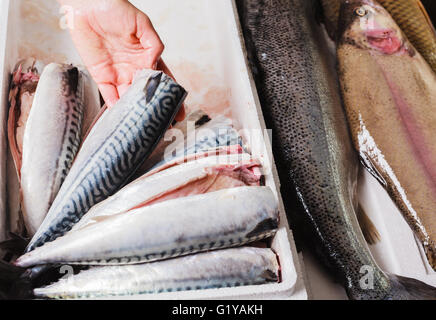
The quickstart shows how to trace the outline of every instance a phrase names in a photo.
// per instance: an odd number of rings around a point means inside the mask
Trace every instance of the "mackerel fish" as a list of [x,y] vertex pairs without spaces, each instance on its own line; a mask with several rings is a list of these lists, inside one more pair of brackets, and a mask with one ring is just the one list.
[[69,231],[91,207],[112,195],[122,187],[151,153],[175,117],[186,96],[186,91],[169,77],[162,72],[149,70],[140,71],[127,92],[114,107],[104,112],[89,132],[78,153],[69,173],[64,182],[45,219],[27,247],[27,253],[47,242],[52,241]]

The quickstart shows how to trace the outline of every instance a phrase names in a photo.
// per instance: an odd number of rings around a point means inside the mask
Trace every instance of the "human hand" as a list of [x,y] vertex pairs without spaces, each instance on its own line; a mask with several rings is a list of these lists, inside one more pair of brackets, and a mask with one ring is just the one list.
[[[73,41],[83,61],[96,82],[105,101],[109,108],[113,106],[126,91],[131,84],[137,70],[144,69],[160,69],[173,78],[171,73],[160,57],[164,49],[164,46],[147,15],[136,8],[126,0],[58,0],[61,4],[71,6],[74,10],[74,23],[71,32]],[[185,111],[183,106],[176,117],[176,121],[182,121],[185,116]]]

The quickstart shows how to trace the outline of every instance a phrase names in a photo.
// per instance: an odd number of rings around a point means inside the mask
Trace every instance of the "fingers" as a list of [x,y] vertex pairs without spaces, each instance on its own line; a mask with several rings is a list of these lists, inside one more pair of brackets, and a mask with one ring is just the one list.
[[113,107],[119,99],[119,96],[117,88],[114,85],[110,84],[98,84],[99,89],[104,100],[108,107],[109,108]]
[[[164,50],[164,46],[151,21],[145,14],[140,13],[137,17],[137,36],[145,50],[146,58],[148,64],[143,67],[150,68],[160,70],[162,71],[175,80],[174,76],[166,65],[164,61],[160,58]],[[186,113],[184,103],[176,116],[175,120],[179,122],[184,120]],[[119,95],[122,95],[121,91]]]
[[121,98],[124,94],[129,88],[131,84],[122,84],[117,87],[119,97]]
[[163,71],[165,73],[169,76],[175,81],[176,81],[174,76],[165,63],[162,58],[160,58],[157,63],[157,65],[156,69],[159,70]]
[[142,13],[138,13],[137,20],[137,37],[140,41],[141,45],[146,49],[145,52],[147,63],[148,64],[143,67],[155,70],[160,57],[164,50],[164,45],[161,40],[159,36],[153,26],[151,21],[146,15]]

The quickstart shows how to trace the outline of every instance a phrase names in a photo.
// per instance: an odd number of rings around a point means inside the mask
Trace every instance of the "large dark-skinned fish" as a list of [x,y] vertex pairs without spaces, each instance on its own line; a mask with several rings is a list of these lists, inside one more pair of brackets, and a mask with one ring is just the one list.
[[40,228],[32,239],[26,251],[31,251],[47,242],[52,241],[69,231],[90,208],[118,191],[129,179],[135,171],[151,153],[175,117],[186,95],[185,90],[162,72],[149,70],[143,70],[137,76],[129,89],[114,107],[104,112],[92,128],[79,151],[71,169]]
[[434,141],[436,133],[436,115],[433,108],[436,98],[436,76],[423,58],[407,39],[385,9],[376,2],[369,0],[347,2],[343,8],[340,27],[341,35],[338,46],[339,71],[343,96],[355,146],[366,165],[384,186],[423,245],[430,265],[436,270],[436,147]]
[[[356,218],[357,201],[356,190],[358,171],[358,159],[352,144],[341,103],[334,62],[328,60],[335,55],[327,50],[323,30],[316,25],[313,15],[313,1],[301,0],[244,0],[239,2],[247,44],[258,72],[258,84],[265,114],[269,117],[274,132],[273,143],[276,147],[276,156],[281,168],[282,185],[295,185],[301,209],[294,213],[306,222],[307,231],[315,246],[317,256],[329,266],[332,273],[343,286],[351,299],[414,299],[435,298],[436,289],[416,280],[392,275],[382,271],[371,255]],[[372,281],[368,284],[363,277],[371,271]],[[287,190],[282,189],[284,197],[291,196]]]

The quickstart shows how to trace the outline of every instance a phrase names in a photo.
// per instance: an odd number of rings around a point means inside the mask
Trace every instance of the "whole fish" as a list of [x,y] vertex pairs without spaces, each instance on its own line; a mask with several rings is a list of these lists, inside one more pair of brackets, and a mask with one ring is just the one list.
[[[436,32],[433,24],[425,8],[420,0],[377,0],[390,14],[405,34],[409,40],[431,66],[434,72],[436,72]],[[339,12],[341,4],[345,0],[321,0],[324,9],[326,25],[331,35],[335,34],[338,26]]]
[[97,222],[103,218],[130,211],[138,208],[173,199],[199,194],[207,193],[223,189],[248,185],[253,186],[259,186],[261,181],[262,176],[259,162],[252,159],[250,155],[246,154],[234,154],[227,156],[211,156],[178,165],[150,176],[144,176],[131,183],[104,201],[91,208],[73,228],[72,230],[78,229],[91,223]]
[[34,289],[34,296],[41,298],[74,299],[93,298],[102,298],[112,296],[118,296],[150,294],[179,291],[199,290],[276,283],[280,281],[279,266],[276,254],[270,249],[266,249],[250,247],[242,247],[198,254],[169,260],[137,265],[96,267],[81,272],[77,275],[72,275],[46,287]]
[[[8,134],[9,146],[7,164],[7,182],[9,231],[26,236],[33,235],[45,215],[59,188],[62,178],[69,170],[72,160],[61,158],[65,156],[74,158],[77,148],[76,144],[82,141],[83,133],[87,128],[93,117],[98,113],[100,106],[98,90],[86,71],[72,66],[52,64],[46,67],[40,62],[30,58],[18,63],[13,73],[9,98],[10,106],[8,124]],[[79,110],[79,122],[71,116],[73,108]],[[76,81],[79,93],[69,89],[70,84],[75,85]],[[82,129],[82,133],[76,128],[66,128],[73,123]],[[38,81],[42,70],[44,75],[42,82]],[[39,92],[37,100],[34,104],[35,92]],[[26,217],[27,231],[23,224]],[[21,180],[21,170],[25,174]],[[79,131],[79,137],[73,133]],[[74,77],[77,69],[78,77]],[[66,132],[61,136],[59,132]],[[59,159],[59,152],[63,153]],[[70,95],[65,97],[63,93]]]
[[117,103],[114,107],[106,111],[94,125],[83,143],[70,171],[51,207],[43,223],[31,241],[27,249],[29,251],[64,234],[71,229],[90,208],[118,191],[151,153],[166,130],[172,122],[186,95],[186,91],[161,71],[143,70],[138,75],[129,89]]
[[86,77],[78,68],[68,65],[53,64],[46,66],[39,80],[31,110],[27,121],[23,139],[21,175],[21,190],[23,214],[27,232],[29,236],[33,236],[44,219],[70,169],[81,142],[81,133],[84,109],[84,92]]
[[[345,115],[341,106],[339,88],[335,70],[334,50],[329,50],[325,35],[315,22],[314,13],[314,1],[300,0],[243,0],[238,2],[247,45],[254,65],[259,74],[257,82],[265,114],[273,131],[273,146],[279,146],[275,150],[280,169],[283,196],[291,198],[290,189],[295,186],[299,205],[296,209],[288,203],[289,212],[295,214],[293,222],[306,222],[294,226],[294,230],[303,230],[316,248],[315,253],[330,269],[339,282],[343,285],[351,299],[397,299],[434,298],[436,290],[418,281],[388,274],[381,270],[371,255],[361,231],[356,216],[357,202],[356,191],[358,168],[358,160],[350,138]],[[370,287],[362,285],[362,270],[370,270],[373,281]]]
[[436,76],[422,57],[408,41],[385,9],[375,2],[370,0],[350,1],[343,8],[340,29],[341,36],[338,45],[339,72],[343,96],[355,146],[366,165],[388,191],[423,245],[431,266],[436,270],[436,218],[434,211],[436,204],[436,148],[434,142],[436,131],[436,116],[432,106],[436,98]]
[[279,222],[278,203],[270,188],[253,186],[228,189],[163,202],[131,211],[127,214],[120,214],[71,232],[20,257],[14,264],[20,267],[29,267],[34,265],[63,263],[85,265],[107,265],[134,264],[165,259],[199,252],[239,246],[273,236],[277,230]]

